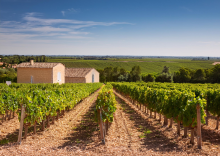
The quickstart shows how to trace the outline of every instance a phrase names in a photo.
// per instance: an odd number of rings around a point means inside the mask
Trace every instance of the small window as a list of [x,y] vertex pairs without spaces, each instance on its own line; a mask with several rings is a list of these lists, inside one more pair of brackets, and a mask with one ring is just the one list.
[[61,72],[58,72],[57,77],[57,81],[60,82],[61,80]]

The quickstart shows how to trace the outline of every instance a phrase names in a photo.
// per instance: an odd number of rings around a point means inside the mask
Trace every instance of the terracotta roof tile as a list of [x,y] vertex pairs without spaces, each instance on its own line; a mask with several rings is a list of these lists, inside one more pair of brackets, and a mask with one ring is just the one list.
[[31,66],[30,62],[23,62],[25,63],[18,64],[17,67],[32,68],[52,68],[59,64],[61,63],[52,63],[38,62],[34,62],[33,66],[32,64]]
[[65,71],[65,77],[84,77],[93,69],[95,68],[66,68]]

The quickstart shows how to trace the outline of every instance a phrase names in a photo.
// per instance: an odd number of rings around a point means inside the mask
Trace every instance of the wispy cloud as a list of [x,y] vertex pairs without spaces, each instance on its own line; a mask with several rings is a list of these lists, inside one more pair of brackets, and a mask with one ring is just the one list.
[[61,12],[64,17],[66,14],[70,14],[77,13],[81,10],[78,9],[70,8],[71,9],[63,10]]
[[[86,31],[82,31],[81,27],[82,28],[86,28],[96,26],[109,26],[123,24],[130,24],[132,23],[122,22],[102,22],[88,21],[84,21],[69,19],[48,19],[42,18],[43,16],[42,14],[36,13],[28,13],[23,16],[23,17],[21,21],[0,21],[0,36],[1,40],[7,40],[12,41],[21,40],[44,40],[46,36],[48,40],[70,39],[86,39],[91,38],[92,33]],[[73,11],[72,9],[68,11]]]

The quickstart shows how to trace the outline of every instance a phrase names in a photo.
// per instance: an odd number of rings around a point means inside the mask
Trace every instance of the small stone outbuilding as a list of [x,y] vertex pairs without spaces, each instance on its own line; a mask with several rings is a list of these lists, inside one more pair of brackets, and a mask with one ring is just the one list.
[[32,60],[29,62],[22,63],[18,65],[17,66],[17,83],[58,83],[60,84],[65,83],[65,66],[61,63],[51,63],[39,62],[35,62]]
[[99,82],[99,72],[93,68],[66,68],[65,71],[65,83],[92,83]]

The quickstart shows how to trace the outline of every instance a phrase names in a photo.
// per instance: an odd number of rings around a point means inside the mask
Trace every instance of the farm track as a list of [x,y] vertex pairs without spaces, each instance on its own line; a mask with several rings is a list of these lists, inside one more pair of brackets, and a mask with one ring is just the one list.
[[[177,130],[177,125],[174,121],[173,126],[173,128],[169,128],[168,126],[164,127],[163,124],[163,116],[160,122],[158,113],[156,119],[152,118],[150,118],[148,113],[143,112],[144,108],[142,106],[142,111],[135,105],[132,104],[131,101],[115,91],[115,94],[119,97],[124,100],[127,105],[138,113],[144,120],[148,124],[144,126],[149,129],[153,132],[145,138],[143,139],[144,141],[143,147],[146,148],[154,150],[153,154],[157,154],[160,155],[164,154],[175,155],[184,155],[188,154],[193,155],[219,155],[220,153],[220,139],[219,141],[220,134],[220,130],[215,130],[213,126],[217,123],[214,119],[210,119],[209,122],[209,126],[203,125],[202,127],[202,131],[203,143],[202,150],[197,149],[197,140],[195,135],[195,144],[193,145],[189,144],[190,137],[185,138],[181,137],[183,136],[183,128],[181,128],[181,134],[179,137],[176,132]],[[138,123],[139,125],[143,127],[144,125],[140,123]],[[188,134],[190,134],[190,130],[188,130]],[[154,116],[154,112],[153,115],[151,116]],[[137,120],[136,123],[138,122]]]

